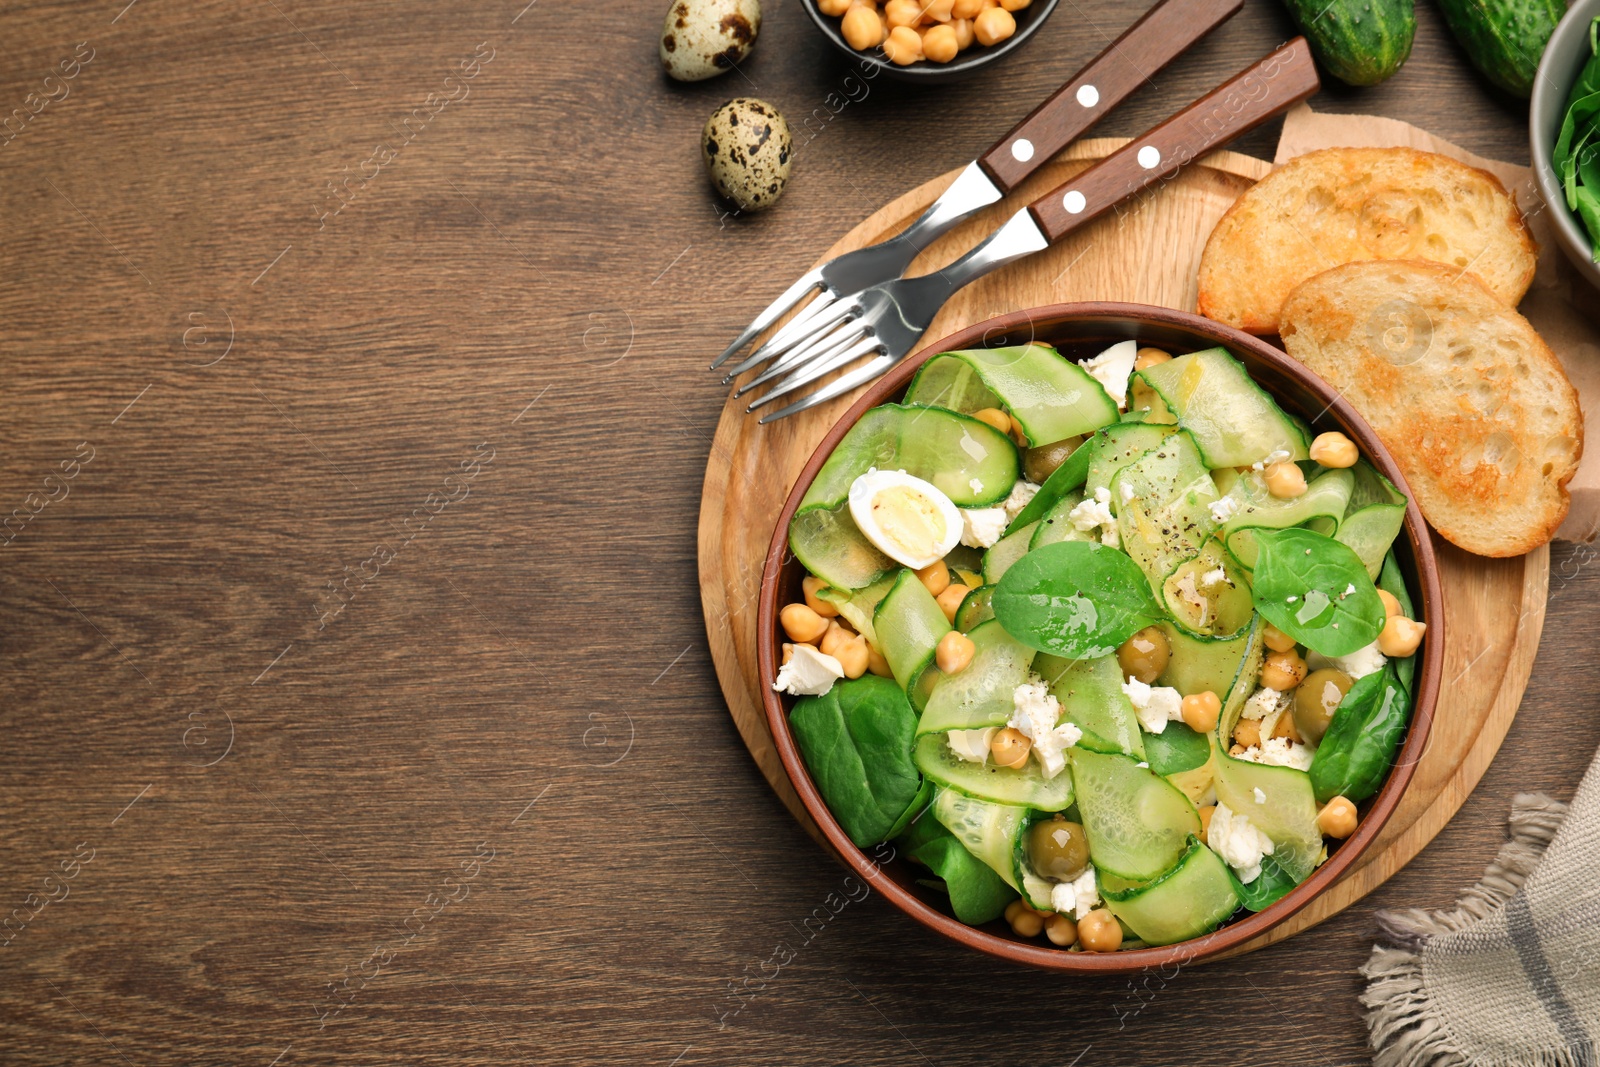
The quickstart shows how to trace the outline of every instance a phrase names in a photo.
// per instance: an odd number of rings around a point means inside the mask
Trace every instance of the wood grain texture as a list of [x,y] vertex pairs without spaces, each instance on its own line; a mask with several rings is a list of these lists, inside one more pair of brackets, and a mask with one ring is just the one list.
[[[1340,912],[1400,870],[1455,814],[1497,751],[1521,700],[1542,630],[1548,575],[1548,549],[1506,561],[1479,560],[1436,538],[1446,605],[1445,686],[1428,744],[1409,789],[1379,837],[1348,875],[1294,917],[1238,950],[1243,953],[1283,940]],[[807,831],[827,847],[779,762],[762,708],[756,659],[757,596],[771,529],[797,476],[823,435],[854,399],[854,395],[763,427],[731,396],[726,404],[708,464],[700,528],[701,587],[711,651],[733,719],[764,776]],[[954,296],[928,331],[929,341],[992,315],[972,308],[1009,299],[1011,309],[1090,299],[1130,299],[1161,304],[1146,293],[1181,294],[1180,310],[1193,310],[1195,277],[1206,235],[1246,186],[1271,169],[1264,161],[1223,151],[1184,171],[1141,199],[1128,214],[1084,227],[1066,240]],[[880,239],[910,223],[956,177],[953,172],[900,198],[864,221],[824,255],[824,259]],[[1128,142],[1117,139],[1085,139],[1032,177],[1035,186],[1067,182],[1102,160],[1126,157]],[[929,246],[927,262],[947,262],[983,233],[980,225]],[[1159,259],[1138,254],[1153,234],[1167,235],[1173,242]]]
[[[1546,641],[1504,748],[1454,821],[1397,877],[1339,916],[1273,949],[1142,984],[1055,981],[955,952],[850,891],[774,796],[729,720],[706,649],[694,541],[711,438],[726,394],[702,368],[764,302],[852,226],[901,193],[975,156],[1134,20],[1138,8],[1092,0],[1064,5],[1023,52],[965,84],[924,92],[875,80],[864,98],[793,1],[768,0],[760,44],[741,72],[689,87],[665,83],[655,65],[662,4],[391,0],[70,4],[47,0],[0,10],[0,115],[18,106],[84,40],[96,56],[0,153],[0,515],[11,515],[87,442],[95,455],[1,552],[0,916],[76,874],[0,951],[0,1062],[7,1064],[661,1064],[1251,1063],[1339,1065],[1366,1061],[1355,972],[1372,938],[1372,907],[1445,904],[1494,855],[1516,790],[1570,791],[1600,740],[1597,575],[1589,549],[1556,548]],[[1499,159],[1526,160],[1519,110],[1482,89],[1426,4],[1413,57],[1394,80],[1368,92],[1324,91],[1315,108],[1393,114]],[[712,109],[742,93],[768,98],[791,117],[798,147],[793,183],[767,215],[735,218],[707,192],[696,138]],[[1096,132],[1130,137],[1294,34],[1277,5],[1257,0],[1117,110]],[[411,116],[483,42],[495,57],[401,148]],[[353,599],[320,630],[317,608],[350,573]],[[456,475],[481,442],[496,449],[462,498]],[[1020,1004],[1068,1021],[1059,1029],[1019,1024]],[[1240,149],[1269,156],[1276,132],[1264,127]],[[781,940],[797,953],[775,976],[767,962]],[[496,853],[460,893],[480,843]],[[377,145],[399,150],[373,177]]]

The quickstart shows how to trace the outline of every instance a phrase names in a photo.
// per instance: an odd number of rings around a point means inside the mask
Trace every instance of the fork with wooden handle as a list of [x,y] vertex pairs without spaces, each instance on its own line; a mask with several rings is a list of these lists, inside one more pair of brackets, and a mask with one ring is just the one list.
[[959,289],[999,267],[1039,251],[1173,174],[1186,164],[1237,137],[1315,92],[1320,85],[1307,44],[1303,36],[1280,48],[1179,113],[1018,212],[995,233],[942,271],[873,286],[844,301],[833,326],[786,356],[790,374],[749,407],[751,411],[870,356],[871,360],[761,420],[765,423],[812,407],[880,376],[909,353],[944,303]]
[[[1006,196],[1037,169],[1177,57],[1240,9],[1244,0],[1161,0],[1067,83],[965,169],[945,193],[905,230],[879,243],[844,254],[806,273],[764,310],[711,365],[714,370],[775,323],[784,314],[820,290],[820,295],[756,351],[729,371],[725,381],[828,329],[837,319],[827,316],[832,305],[868,287],[900,277],[919,253],[948,228]],[[767,371],[781,374],[790,364],[774,364]]]

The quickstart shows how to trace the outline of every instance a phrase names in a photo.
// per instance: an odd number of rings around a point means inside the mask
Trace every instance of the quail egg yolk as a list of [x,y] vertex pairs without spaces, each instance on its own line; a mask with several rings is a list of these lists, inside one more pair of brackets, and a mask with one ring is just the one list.
[[888,554],[911,559],[939,558],[948,531],[944,517],[935,503],[915,487],[904,485],[889,485],[873,493],[870,506],[876,533],[895,550]]

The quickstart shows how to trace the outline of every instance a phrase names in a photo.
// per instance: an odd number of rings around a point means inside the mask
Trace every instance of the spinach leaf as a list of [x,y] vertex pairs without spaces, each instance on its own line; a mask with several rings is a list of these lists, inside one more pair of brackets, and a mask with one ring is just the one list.
[[[1378,581],[1378,587],[1394,596],[1399,603],[1402,613],[1408,617],[1414,618],[1412,601],[1392,550],[1386,557]],[[1410,656],[1395,660],[1398,680],[1408,693],[1412,691],[1412,684],[1417,664],[1415,653]]]
[[1232,868],[1228,868],[1229,875],[1244,907],[1253,912],[1260,912],[1283,897],[1298,884],[1292,875],[1285,870],[1275,857],[1269,855],[1262,858],[1261,874],[1249,883],[1241,882]]
[[1347,655],[1374,642],[1381,631],[1387,614],[1364,564],[1352,549],[1329,537],[1305,529],[1291,528],[1282,530],[1258,529],[1255,536],[1260,550],[1252,582],[1255,607],[1265,619],[1311,649],[1330,657]]
[[1390,661],[1383,669],[1356,680],[1341,702],[1314,757],[1309,773],[1316,801],[1322,805],[1335,796],[1343,796],[1356,804],[1377,792],[1399,748],[1411,711],[1411,700],[1398,678],[1396,664]]
[[1018,530],[1031,523],[1043,519],[1049,511],[1069,493],[1083,485],[1087,476],[1091,455],[1090,440],[1085,440],[1046,480],[1033,498],[1007,527],[1007,532]]
[[791,728],[807,768],[834,817],[855,844],[864,848],[887,839],[902,826],[916,804],[926,802],[922,778],[912,759],[912,747],[918,718],[900,687],[890,679],[869,675],[838,683],[825,695],[799,699],[790,715]]
[[979,925],[999,918],[1009,903],[1018,897],[1018,893],[985,863],[972,855],[947,829],[943,835],[928,840],[909,853],[913,858],[929,867],[942,878],[956,918],[969,925]]
[[1161,734],[1144,733],[1143,738],[1146,759],[1152,772],[1163,776],[1193,769],[1204,765],[1210,757],[1210,743],[1207,735],[1197,733],[1182,722],[1169,722]]
[[1568,209],[1576,213],[1590,239],[1594,259],[1600,263],[1600,17],[1590,24],[1591,56],[1569,94],[1557,141],[1551,153],[1551,164],[1563,185]]
[[1142,571],[1127,554],[1097,542],[1065,541],[1046,545],[1025,554],[1006,571],[992,594],[993,611],[1003,628],[1021,643],[1040,651],[1076,659],[1110,655],[1134,633],[1162,617]]

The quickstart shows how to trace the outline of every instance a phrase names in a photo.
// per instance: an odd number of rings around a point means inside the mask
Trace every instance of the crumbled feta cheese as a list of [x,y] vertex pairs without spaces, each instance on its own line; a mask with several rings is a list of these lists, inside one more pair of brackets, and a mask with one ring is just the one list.
[[1327,657],[1313,651],[1307,655],[1307,667],[1313,671],[1330,667],[1342,671],[1353,679],[1359,678],[1383,669],[1387,659],[1378,649],[1377,642],[1371,644],[1342,657]]
[[1238,500],[1230,496],[1226,496],[1209,504],[1209,509],[1214,520],[1219,524],[1225,523],[1235,515],[1239,506]]
[[969,479],[968,485],[970,490],[975,494],[982,494],[984,485],[981,479],[974,477]]
[[1263,459],[1252,464],[1251,469],[1255,471],[1262,471],[1267,467],[1280,462],[1288,461],[1291,457],[1289,450],[1278,449],[1272,451]]
[[1253,792],[1255,803],[1263,806],[1266,802],[1266,793],[1259,787],[1254,787]]
[[1196,612],[1196,626],[1202,628],[1208,625],[1211,611],[1210,601],[1198,591],[1196,578],[1193,571],[1185,571],[1173,585],[1179,598],[1193,607]]
[[1207,831],[1207,843],[1236,873],[1242,882],[1251,882],[1260,876],[1262,858],[1275,852],[1273,842],[1245,816],[1232,812],[1225,804],[1217,803]]
[[1081,363],[1081,368],[1095,378],[1121,411],[1127,407],[1127,389],[1137,355],[1137,341],[1128,340],[1113,344],[1098,355]]
[[1121,687],[1134,708],[1140,724],[1148,733],[1161,734],[1169,721],[1181,721],[1181,695],[1177,689],[1170,687],[1153,687],[1129,675]]
[[1246,702],[1241,712],[1242,719],[1261,720],[1278,711],[1284,700],[1284,694],[1268,687],[1260,687]]
[[797,644],[792,646],[792,653],[788,663],[781,666],[773,686],[774,690],[795,695],[823,695],[830,690],[835,681],[843,678],[845,673],[841,664],[835,657],[824,654],[808,644]]
[[1121,482],[1119,489],[1119,494],[1123,505],[1130,503],[1137,497],[1137,493],[1133,485],[1129,482]]
[[1046,683],[1037,675],[1030,675],[1030,680],[1014,688],[1013,697],[1014,712],[1007,724],[1029,738],[1032,743],[1031,752],[1038,757],[1042,772],[1046,778],[1053,778],[1065,768],[1064,750],[1076,744],[1083,732],[1071,722],[1057,723],[1063,709],[1058,699],[1049,693]]
[[1258,746],[1250,746],[1235,758],[1264,765],[1288,767],[1308,772],[1314,757],[1314,749],[1305,745],[1297,744],[1286,738],[1268,738]]
[[1008,521],[1013,520],[1024,509],[1037,493],[1041,487],[1036,484],[1020,478],[1014,485],[1003,505]]
[[1088,533],[1100,528],[1102,544],[1117,548],[1120,543],[1117,531],[1115,518],[1110,508],[1110,491],[1103,486],[1096,488],[1094,496],[1083,500],[1069,511],[1068,518],[1077,531]]
[[984,728],[948,731],[948,743],[952,752],[962,760],[982,764],[986,763],[990,754],[992,738],[999,728],[993,726]]
[[1353,583],[1349,583],[1341,596],[1344,597],[1350,596],[1356,592],[1356,588]]
[[1200,584],[1208,587],[1227,581],[1227,573],[1224,567],[1218,566],[1218,567],[1203,574],[1200,579]]
[[960,541],[963,545],[976,548],[988,548],[1000,539],[1009,521],[1004,507],[993,507],[989,508],[962,508],[963,529]]
[[1058,913],[1080,920],[1093,910],[1100,900],[1094,869],[1091,865],[1075,881],[1053,885],[1051,892],[1051,907]]

